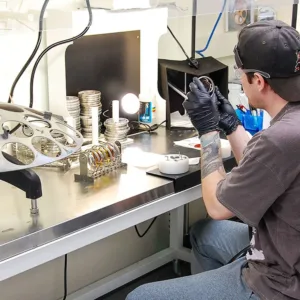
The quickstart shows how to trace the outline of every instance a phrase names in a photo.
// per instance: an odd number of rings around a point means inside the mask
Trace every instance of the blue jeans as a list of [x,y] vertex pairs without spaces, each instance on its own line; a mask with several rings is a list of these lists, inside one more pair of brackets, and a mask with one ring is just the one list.
[[247,299],[255,300],[259,299],[246,284],[243,279],[241,274],[242,270],[246,263],[245,258],[241,258],[228,265],[227,264],[230,259],[249,244],[248,226],[244,224],[228,221],[204,220],[197,223],[191,230],[192,255],[193,257],[191,267],[193,275],[170,280],[146,284],[136,289],[127,296],[126,300],[249,300]]

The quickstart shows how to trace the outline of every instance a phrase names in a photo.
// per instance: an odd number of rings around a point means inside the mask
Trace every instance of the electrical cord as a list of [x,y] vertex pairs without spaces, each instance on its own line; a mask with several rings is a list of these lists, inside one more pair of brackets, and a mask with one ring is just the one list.
[[134,123],[135,124],[144,126],[146,128],[145,131],[147,131],[149,134],[151,131],[151,126],[149,124],[138,122],[140,121],[132,121],[129,123]]
[[165,123],[166,123],[166,120],[165,120],[159,124],[155,124],[150,127],[151,129],[151,131],[155,131],[156,130],[160,127]]
[[[44,16],[49,0],[45,0],[43,5],[41,11],[39,18],[39,29],[37,41],[34,49],[30,56],[18,74],[13,83],[11,87],[9,96],[8,103],[10,103],[13,101],[14,91],[17,84],[20,79],[32,61],[36,54],[37,53],[42,41],[43,29],[43,22]],[[21,8],[21,3],[20,6]]]
[[151,222],[150,224],[143,234],[140,233],[137,227],[138,226],[135,226],[135,230],[139,238],[143,238],[148,232],[151,228],[155,222],[157,218],[156,216]]
[[239,252],[233,257],[229,260],[227,264],[229,264],[242,257],[246,255],[247,252],[251,249],[251,245],[248,245],[247,247],[243,249]]
[[[92,24],[93,18],[92,10],[90,5],[90,1],[86,0],[87,7],[89,14],[89,20],[88,24],[84,30],[78,35],[74,37],[61,41],[55,43],[49,46],[45,49],[42,52],[37,59],[32,70],[30,81],[30,100],[29,107],[32,108],[33,104],[33,91],[34,79],[37,68],[39,63],[45,54],[52,49],[57,46],[74,41],[83,36],[89,29]],[[13,133],[20,128],[20,124],[17,124],[10,132],[11,135]],[[43,18],[40,18],[40,25],[42,29],[43,27],[42,22]]]
[[63,300],[66,300],[68,292],[67,285],[67,272],[68,260],[68,256],[69,255],[65,254],[64,259],[64,295]]
[[166,124],[166,120],[164,121],[159,124],[155,124],[151,126],[149,124],[140,122],[138,121],[130,121],[130,123],[134,123],[135,124],[144,126],[146,128],[145,131],[147,131],[149,133],[153,132],[163,125],[165,122]]
[[189,62],[190,65],[195,68],[198,69],[198,61],[189,57],[188,55],[181,44],[172,31],[168,25],[167,28],[170,33],[182,51],[186,57]]
[[90,28],[92,24],[93,20],[93,16],[91,7],[90,2],[89,0],[86,0],[86,3],[89,15],[89,20],[88,24],[84,30],[79,34],[77,36],[54,43],[46,48],[42,52],[37,59],[34,65],[31,73],[30,84],[30,102],[29,107],[31,108],[33,105],[34,96],[33,92],[34,80],[36,71],[39,64],[41,60],[47,52],[57,46],[72,42],[82,37]]
[[206,45],[203,49],[199,50],[196,51],[197,54],[203,57],[205,57],[204,56],[203,52],[207,50],[211,42],[212,38],[214,35],[216,29],[224,12],[227,0],[224,0],[221,12],[220,12],[218,17],[215,23],[213,28]]

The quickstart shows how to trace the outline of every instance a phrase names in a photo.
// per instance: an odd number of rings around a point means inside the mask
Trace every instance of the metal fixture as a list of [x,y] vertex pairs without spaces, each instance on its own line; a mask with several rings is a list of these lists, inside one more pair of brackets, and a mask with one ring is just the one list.
[[102,142],[98,145],[93,146],[89,149],[81,153],[79,158],[80,166],[80,175],[75,174],[75,181],[78,182],[82,181],[87,182],[94,182],[94,178],[95,179],[101,176],[109,173],[125,165],[122,163],[121,146],[120,142],[117,141],[113,143],[106,142]]
[[36,215],[40,212],[39,211],[37,203],[37,199],[31,199],[31,207],[30,211],[32,215]]
[[66,159],[61,160],[53,163],[42,166],[41,167],[45,168],[49,168],[56,169],[60,171],[65,172],[69,171],[71,167],[71,163],[70,158],[66,158]]
[[[73,154],[79,150],[83,142],[81,134],[70,126],[65,123],[63,119],[50,113],[37,111],[33,109],[17,105],[1,103],[0,106],[0,145],[1,149],[0,154],[0,172],[6,172],[32,168],[51,163],[65,158]],[[10,159],[12,156],[15,160]]]

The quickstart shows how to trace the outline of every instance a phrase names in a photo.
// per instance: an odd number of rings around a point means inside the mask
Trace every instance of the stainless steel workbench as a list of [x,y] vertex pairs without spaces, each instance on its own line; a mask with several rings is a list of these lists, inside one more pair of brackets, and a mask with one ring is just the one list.
[[[171,216],[170,248],[144,262],[148,266],[143,268],[143,262],[139,266],[139,271],[135,271],[135,275],[122,280],[118,276],[113,279],[115,288],[167,262],[177,258],[189,260],[188,250],[182,250],[183,206],[188,203],[201,197],[200,185],[180,193],[175,193],[172,181],[148,175],[142,170],[129,168],[117,171],[101,178],[92,186],[74,182],[74,174],[80,172],[76,168],[64,174],[52,169],[36,169],[42,180],[43,196],[38,201],[40,212],[39,216],[32,218],[29,212],[30,202],[22,192],[4,182],[0,182],[1,197],[0,208],[0,281],[8,278],[82,247],[168,211],[172,211]],[[161,127],[157,132],[151,134],[143,133],[132,136],[135,143],[127,147],[138,147],[145,151],[159,154],[174,153],[180,152],[193,157],[199,156],[199,150],[185,149],[174,146],[174,141],[190,137],[196,134],[192,131],[177,131],[170,132]],[[75,295],[69,299],[93,299],[111,290],[111,283],[108,288],[100,284],[92,296],[90,292],[88,297],[83,292]]]
[[[47,243],[78,230],[127,211],[154,200],[174,193],[172,181],[148,175],[144,172],[140,172],[138,177],[136,172],[129,172],[125,169],[118,170],[97,180],[96,184],[92,186],[74,182],[74,174],[79,172],[77,168],[64,173],[51,169],[35,169],[41,178],[43,190],[43,197],[38,200],[40,212],[39,216],[32,218],[29,213],[30,200],[26,199],[23,192],[3,182],[0,182],[1,197],[0,208],[0,261]],[[170,132],[166,133],[165,129],[161,129],[155,134],[142,133],[133,136],[135,143],[128,147],[138,147],[145,151],[160,154],[170,153],[174,151],[173,141],[195,134],[191,132]],[[197,151],[191,150],[191,154],[198,155]]]

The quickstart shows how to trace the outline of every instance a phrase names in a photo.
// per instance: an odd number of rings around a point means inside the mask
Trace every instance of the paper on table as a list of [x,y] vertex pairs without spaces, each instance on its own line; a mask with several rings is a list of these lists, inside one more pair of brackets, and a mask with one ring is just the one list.
[[199,137],[195,136],[197,137],[194,137],[179,141],[175,141],[174,144],[178,146],[187,147],[185,148],[199,149],[200,151],[201,147]]
[[171,114],[171,126],[176,127],[190,128],[194,128],[187,114],[183,115],[183,116],[177,111],[172,113]]
[[[179,141],[174,142],[175,145],[187,148],[189,148],[201,150],[201,146],[200,141],[198,136]],[[224,139],[221,139],[221,146],[222,158],[228,158],[231,154],[231,147],[229,141]]]
[[122,153],[122,162],[135,167],[142,168],[149,168],[153,166],[156,166],[163,156],[161,155],[149,152],[145,152],[138,148],[130,147],[132,148],[125,148],[123,152]]

